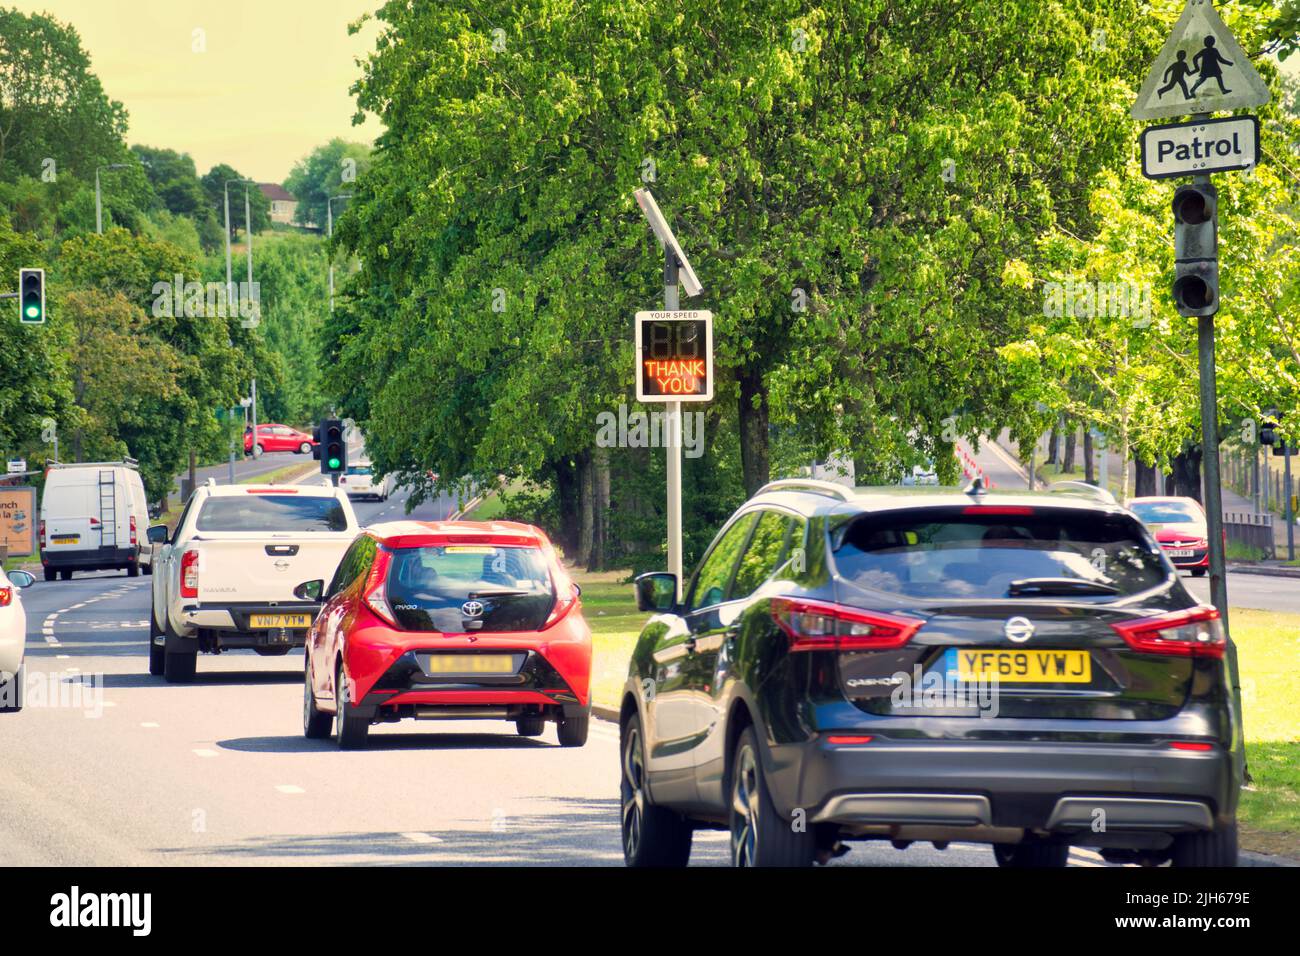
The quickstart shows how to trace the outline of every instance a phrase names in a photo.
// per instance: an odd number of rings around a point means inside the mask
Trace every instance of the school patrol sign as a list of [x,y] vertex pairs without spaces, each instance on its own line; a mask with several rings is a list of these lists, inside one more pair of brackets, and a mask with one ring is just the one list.
[[1148,127],[1141,136],[1142,169],[1146,178],[1157,179],[1254,168],[1258,161],[1259,122],[1255,116],[1236,117]]
[[1141,89],[1131,112],[1134,119],[1143,120],[1169,118],[1264,105],[1272,99],[1268,89],[1244,52],[1215,10],[1210,0],[1188,0],[1187,5],[1156,60]]

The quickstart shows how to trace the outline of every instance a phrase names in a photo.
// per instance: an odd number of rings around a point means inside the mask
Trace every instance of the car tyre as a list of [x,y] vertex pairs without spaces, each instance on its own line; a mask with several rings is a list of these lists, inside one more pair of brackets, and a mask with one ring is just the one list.
[[47,567],[43,569],[44,579],[47,582],[55,581],[58,577],[58,570]]
[[260,457],[264,452],[264,448],[262,444],[259,443],[253,446],[253,456],[256,458]]
[[59,573],[62,580],[71,580],[73,574],[72,570],[61,570]]
[[742,731],[735,746],[729,775],[731,847],[732,866],[783,867],[806,867],[812,864],[816,848],[814,831],[806,828],[800,833],[778,813],[765,780],[757,736],[753,727],[749,726]]
[[335,691],[336,704],[335,729],[336,741],[340,749],[347,750],[363,749],[366,745],[369,728],[369,719],[351,715],[343,667],[340,662],[336,672]]
[[303,724],[304,736],[309,739],[325,739],[329,737],[333,718],[330,714],[322,712],[317,708],[312,686],[310,663],[308,660],[304,668],[304,691]]
[[0,713],[16,713],[22,711],[25,701],[25,661],[9,681],[0,683]]
[[524,737],[535,737],[539,736],[543,733],[545,726],[545,720],[541,717],[526,717],[515,719],[516,727],[518,735]]
[[645,781],[645,755],[639,718],[634,714],[623,726],[621,734],[621,776],[620,788],[621,830],[625,862],[628,867],[684,867],[689,859],[694,830],[687,820],[668,808],[655,805],[651,800]]
[[153,676],[163,676],[165,664],[165,646],[157,644],[156,639],[162,635],[162,630],[158,628],[151,607],[149,626],[150,630],[149,637],[149,673]]
[[138,560],[129,563],[126,568],[126,573],[128,577],[138,577],[140,574],[140,567]]
[[1206,575],[1208,569],[1203,567],[1199,568],[1195,568],[1191,569],[1192,576],[1197,577],[1202,577]]
[[586,710],[580,715],[571,717],[561,716],[557,726],[557,733],[560,745],[564,747],[583,747],[587,741],[589,729],[590,711]]
[[298,452],[305,455],[310,454],[312,450],[312,445],[308,442],[302,442],[298,448]]
[[1171,862],[1174,867],[1236,867],[1238,863],[1238,828],[1235,822],[1227,826],[1218,827],[1213,830],[1176,835],[1172,845]]
[[1066,867],[1068,860],[1069,844],[1027,837],[1019,844],[994,844],[993,849],[997,865],[1006,868],[1055,868]]

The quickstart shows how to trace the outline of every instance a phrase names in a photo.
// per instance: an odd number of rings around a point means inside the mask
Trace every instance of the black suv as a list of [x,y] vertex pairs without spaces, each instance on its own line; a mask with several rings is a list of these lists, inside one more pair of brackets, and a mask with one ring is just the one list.
[[674,575],[655,572],[636,579],[638,607],[656,613],[638,637],[621,706],[621,805],[624,854],[629,865],[685,865],[696,828],[730,829],[733,864],[803,866],[845,853],[844,840],[888,839],[900,848],[915,840],[990,842],[1001,866],[1064,866],[1070,845],[1096,846],[1111,861],[1226,867],[1237,861],[1240,725],[1233,711],[1219,614],[1190,597],[1159,545],[1129,511],[1082,495],[986,493],[984,489],[851,489],[828,483],[793,480],[770,483],[738,510],[718,534],[679,599]]

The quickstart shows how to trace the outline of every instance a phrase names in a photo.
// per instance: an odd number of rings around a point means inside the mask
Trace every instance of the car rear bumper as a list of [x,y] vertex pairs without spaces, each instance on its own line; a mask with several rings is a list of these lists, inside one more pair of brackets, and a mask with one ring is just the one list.
[[384,710],[402,716],[426,717],[487,716],[509,717],[560,711],[570,717],[586,711],[589,703],[580,697],[550,661],[535,649],[516,649],[511,652],[524,657],[515,673],[504,675],[429,675],[420,664],[421,650],[406,650],[375,682],[354,710],[374,716]]
[[204,650],[214,650],[277,647],[304,647],[309,628],[252,628],[252,616],[256,614],[282,615],[307,613],[313,623],[321,607],[319,603],[298,602],[273,604],[242,603],[225,605],[182,605],[179,617],[182,627],[178,629],[185,639],[199,638],[201,643],[211,645]]
[[101,548],[42,550],[40,555],[41,563],[45,568],[63,570],[84,570],[121,568],[139,560],[140,549],[137,545],[120,548]]
[[834,745],[823,738],[807,745],[796,799],[813,820],[869,829],[908,826],[1011,828],[1087,837],[1100,832],[1177,831],[1207,828],[1234,819],[1237,797],[1232,755],[1218,746],[1206,752],[1172,750],[1166,743],[1140,744],[892,740],[876,737],[866,744]]

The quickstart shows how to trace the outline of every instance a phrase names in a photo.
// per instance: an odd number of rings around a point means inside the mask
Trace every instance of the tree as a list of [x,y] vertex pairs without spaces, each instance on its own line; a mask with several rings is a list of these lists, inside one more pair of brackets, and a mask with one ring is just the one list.
[[[204,186],[197,174],[193,160],[188,153],[179,153],[174,150],[135,144],[130,149],[143,167],[161,206],[170,214],[193,220],[204,250],[216,250],[222,241],[221,229]],[[242,218],[242,196],[240,206]]]
[[[370,148],[364,144],[346,141],[336,137],[328,143],[313,150],[308,156],[296,163],[283,186],[299,200],[294,220],[301,225],[325,229],[327,218],[327,198],[354,191],[358,179],[369,168],[371,160]],[[334,210],[336,216],[340,211],[337,203]]]
[[455,475],[511,473],[589,488],[596,415],[632,398],[631,314],[658,302],[661,255],[631,199],[634,187],[649,183],[684,241],[707,290],[695,305],[715,311],[719,413],[709,418],[740,429],[736,445],[708,449],[716,472],[739,474],[742,495],[768,480],[772,430],[794,434],[817,458],[845,449],[863,464],[862,475],[892,479],[917,451],[941,463],[956,434],[973,434],[1007,416],[1007,383],[996,350],[1028,324],[1000,277],[1009,257],[1035,258],[1039,234],[1056,223],[1082,235],[1096,229],[1083,197],[1096,170],[1120,165],[1130,152],[1131,124],[1117,104],[1132,93],[1115,77],[1138,71],[1159,44],[1158,24],[1133,29],[1138,4],[1037,3],[839,2],[776,11],[735,2],[611,3],[390,3],[378,13],[386,28],[358,86],[358,104],[384,120],[375,160],[337,229],[340,245],[361,255],[363,267],[325,328],[326,353],[339,371],[330,381],[386,464]]
[[252,218],[253,233],[260,233],[270,227],[270,202],[256,185],[245,186],[235,181],[248,179],[228,164],[218,164],[201,178],[201,184],[208,198],[208,204],[220,228],[224,228],[225,216],[225,196],[229,192],[231,239],[235,238],[238,230],[245,228],[244,199],[247,192]]
[[97,77],[89,71],[89,61],[75,29],[43,14],[26,15],[14,9],[0,8],[0,179],[11,181],[21,175],[36,177],[50,169],[46,161],[53,161],[55,175],[65,172],[93,180],[95,165],[124,160],[127,113],[120,102],[108,100]]

